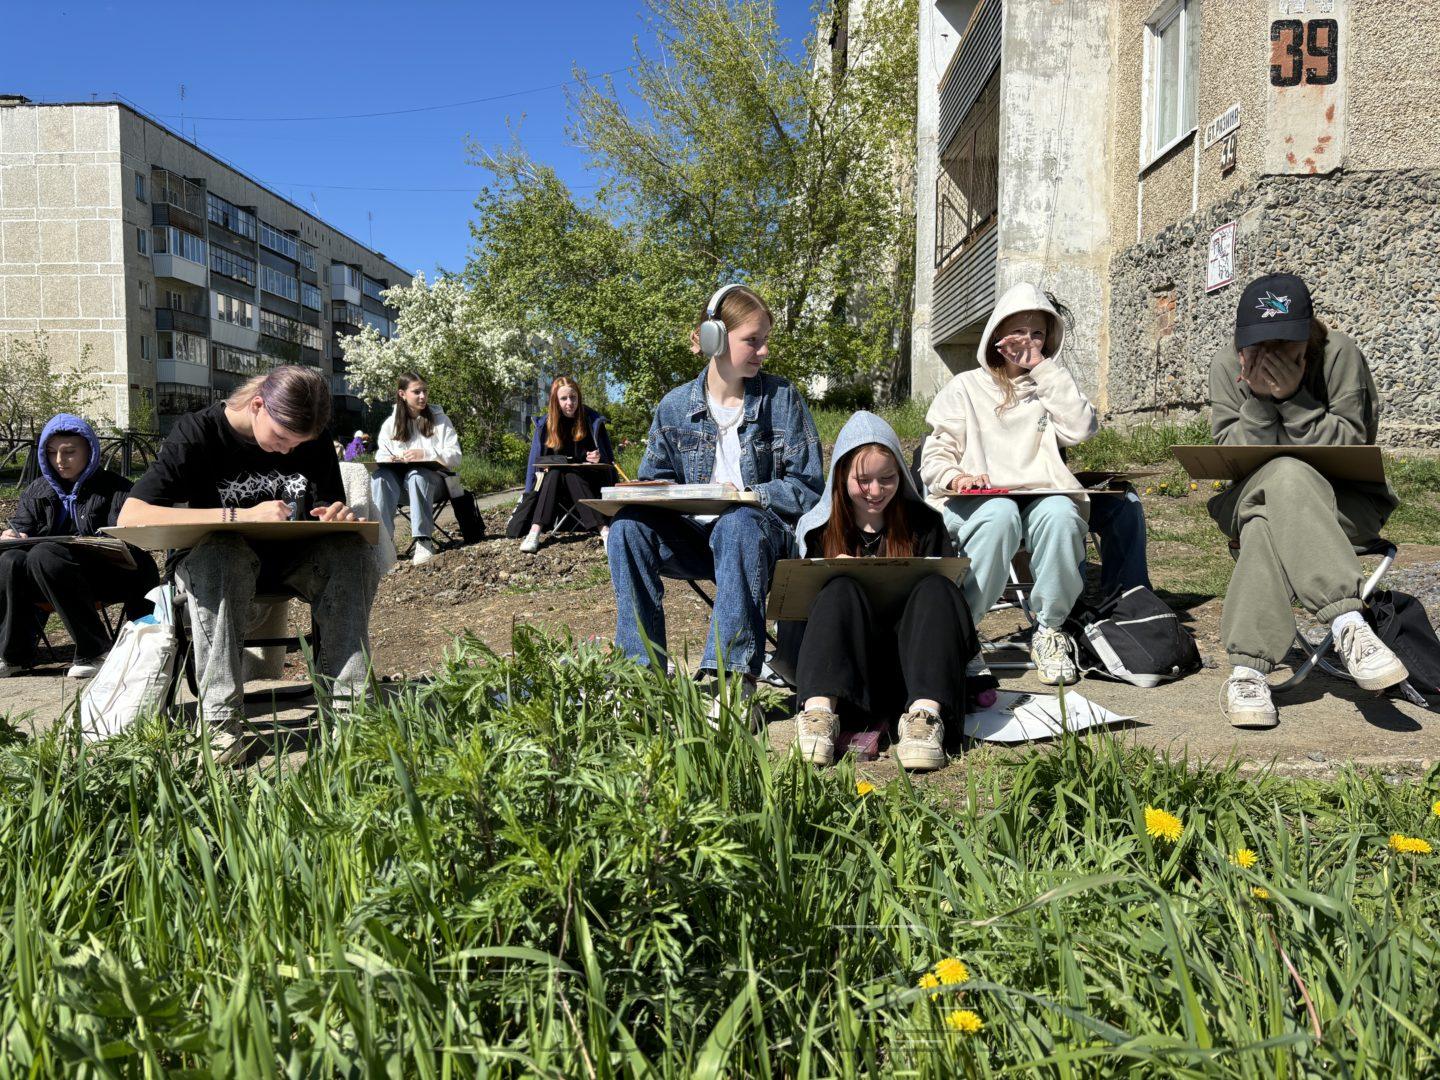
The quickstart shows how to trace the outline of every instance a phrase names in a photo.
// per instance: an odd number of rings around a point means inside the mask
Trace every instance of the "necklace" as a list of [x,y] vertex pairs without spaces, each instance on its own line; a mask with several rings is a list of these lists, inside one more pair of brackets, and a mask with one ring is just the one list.
[[728,431],[737,426],[743,415],[743,403],[734,407],[734,415],[730,420],[722,423],[716,415],[708,390],[706,396],[706,410],[712,421],[716,425],[718,435],[723,437]]
[[863,555],[873,555],[882,546],[886,533],[882,530],[870,534],[862,530],[859,533],[859,543]]

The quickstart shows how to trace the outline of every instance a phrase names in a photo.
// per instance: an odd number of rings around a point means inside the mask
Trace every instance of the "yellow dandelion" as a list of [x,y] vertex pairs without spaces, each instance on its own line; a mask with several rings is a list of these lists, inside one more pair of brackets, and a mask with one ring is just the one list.
[[1160,482],[1159,486],[1162,490],[1168,487],[1168,482]]
[[1440,816],[1440,799],[1437,799],[1432,805],[1432,813],[1437,816]]
[[1265,887],[1255,886],[1251,888],[1251,896],[1257,900],[1266,901],[1270,899],[1270,894]]
[[[940,985],[939,979],[932,972],[927,972],[918,980],[918,986],[923,989],[936,991]],[[931,992],[930,996],[932,1000],[936,999],[939,995],[935,992]]]
[[1198,483],[1193,481],[1190,484],[1190,491],[1198,491]]
[[945,1016],[945,1025],[952,1031],[967,1035],[974,1035],[981,1031],[984,1025],[980,1017],[974,1012],[970,1010],[953,1010]]
[[1153,493],[1153,488],[1147,486],[1145,489],[1144,494],[1148,495]]
[[1228,857],[1230,863],[1244,869],[1250,869],[1257,865],[1258,857],[1252,849],[1243,847],[1238,849]]
[[1175,843],[1181,836],[1183,829],[1183,824],[1180,818],[1166,811],[1147,806],[1144,811],[1146,831],[1149,836]]
[[1427,855],[1432,853],[1432,847],[1426,840],[1416,837],[1407,837],[1399,833],[1390,835],[1388,847],[1392,850],[1401,853]]
[[1218,480],[1214,480],[1212,484],[1213,490],[1221,490],[1222,486],[1222,481]]
[[940,982],[946,985],[954,985],[963,983],[969,980],[970,974],[967,967],[962,960],[953,957],[942,960],[935,965],[934,971]]
[[865,796],[872,793],[876,790],[875,785],[867,781],[859,780],[856,784],[856,792],[858,796]]

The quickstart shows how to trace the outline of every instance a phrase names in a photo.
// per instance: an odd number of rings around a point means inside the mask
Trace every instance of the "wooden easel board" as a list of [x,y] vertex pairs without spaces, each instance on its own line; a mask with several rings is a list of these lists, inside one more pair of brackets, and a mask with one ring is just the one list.
[[547,470],[564,470],[568,469],[579,470],[614,470],[615,466],[611,463],[601,462],[596,463],[586,462],[578,462],[556,463],[537,462],[535,466],[536,471]]
[[132,569],[136,566],[133,556],[124,543],[109,537],[93,536],[82,537],[61,535],[0,540],[0,552],[29,548],[42,543],[56,543],[95,553],[123,568]]
[[1172,453],[1193,480],[1241,480],[1277,457],[1292,457],[1307,463],[1328,479],[1357,482],[1385,482],[1383,459],[1379,447],[1372,445],[1324,446],[1269,445],[1255,446],[1178,445],[1171,447]]
[[427,460],[410,462],[402,461],[387,461],[381,462],[373,461],[361,462],[369,472],[374,473],[380,471],[407,471],[413,469],[421,469],[433,471],[444,476],[454,476],[454,471],[436,461]]
[[296,521],[274,522],[237,522],[113,527],[102,530],[106,535],[148,550],[183,549],[195,546],[206,536],[213,533],[236,533],[247,540],[259,542],[280,542],[309,540],[328,535],[356,533],[372,545],[378,543],[379,523],[367,521],[344,522]]
[[1077,481],[1088,490],[1094,489],[1098,493],[1105,493],[1105,485],[1123,484],[1163,474],[1163,469],[1138,469],[1121,471],[1099,470],[1087,470],[1073,473]]
[[580,504],[593,508],[606,517],[612,517],[625,507],[638,507],[660,509],[683,514],[718,515],[737,506],[759,506],[759,497],[753,492],[737,492],[726,498],[669,498],[652,496],[629,498],[581,499]]
[[808,620],[810,607],[819,591],[834,577],[845,576],[857,580],[877,610],[891,609],[902,604],[916,584],[925,577],[937,574],[957,583],[963,578],[971,560],[961,557],[923,557],[895,558],[878,557],[845,559],[784,559],[777,562],[767,605],[768,618],[789,621]]

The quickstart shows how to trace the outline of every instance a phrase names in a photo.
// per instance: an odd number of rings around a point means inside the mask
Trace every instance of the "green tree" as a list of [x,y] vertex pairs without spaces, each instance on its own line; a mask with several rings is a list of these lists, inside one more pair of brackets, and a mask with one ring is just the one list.
[[37,437],[47,419],[58,413],[67,412],[95,420],[90,410],[100,398],[102,386],[99,374],[87,368],[90,346],[82,346],[76,367],[56,367],[51,358],[48,333],[37,331],[28,337],[16,335],[3,338],[3,361],[0,365],[0,436],[8,440],[18,440]]
[[816,34],[799,60],[787,55],[769,4],[750,0],[652,0],[650,24],[656,40],[649,54],[638,47],[631,75],[639,109],[627,109],[610,79],[594,80],[578,71],[572,133],[604,180],[591,205],[581,205],[550,169],[519,149],[473,152],[496,180],[480,194],[467,280],[501,317],[571,345],[576,362],[600,366],[625,387],[628,397],[648,402],[697,369],[687,341],[706,294],[722,281],[741,279],[757,286],[776,312],[772,367],[795,378],[882,379],[903,367],[913,259],[913,213],[909,182],[915,93],[915,10],[906,0],[879,0],[865,5],[863,19],[851,19],[843,2],[828,14],[846,29],[845,60],[834,64],[831,47]]

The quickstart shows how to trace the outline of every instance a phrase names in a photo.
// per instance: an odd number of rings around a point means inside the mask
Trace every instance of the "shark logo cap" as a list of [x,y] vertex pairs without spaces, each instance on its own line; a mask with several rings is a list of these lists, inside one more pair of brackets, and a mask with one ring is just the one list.
[[1304,341],[1308,339],[1313,315],[1313,307],[1309,290],[1301,278],[1290,274],[1272,274],[1253,280],[1242,292],[1236,316],[1235,343],[1237,348],[1245,348],[1267,340]]

